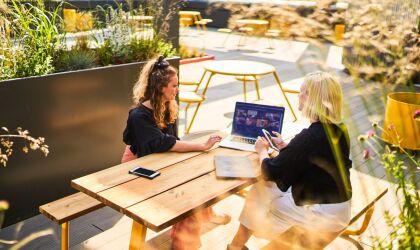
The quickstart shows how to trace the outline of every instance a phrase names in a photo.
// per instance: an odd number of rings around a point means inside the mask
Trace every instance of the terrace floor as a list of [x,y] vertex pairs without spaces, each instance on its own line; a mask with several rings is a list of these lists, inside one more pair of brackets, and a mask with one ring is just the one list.
[[[378,91],[371,91],[366,87],[358,90],[348,76],[343,73],[341,61],[342,48],[329,44],[324,44],[320,47],[303,42],[283,40],[275,40],[274,49],[268,49],[268,41],[264,38],[248,37],[245,46],[237,47],[239,37],[235,35],[229,36],[225,46],[221,46],[227,35],[210,30],[203,34],[193,29],[181,30],[181,43],[199,49],[205,47],[207,54],[216,55],[216,60],[231,59],[241,59],[263,62],[273,65],[284,84],[298,88],[305,74],[321,68],[315,61],[321,62],[327,69],[340,77],[345,97],[345,122],[349,128],[352,146],[351,151],[354,168],[391,187],[394,185],[387,182],[384,170],[375,160],[363,160],[362,153],[364,146],[357,141],[357,136],[368,131],[371,127],[371,120],[377,118],[371,114],[384,114],[383,100]],[[72,221],[70,228],[70,249],[113,249],[128,249],[132,220],[109,208],[103,208]],[[200,109],[190,133],[201,131],[224,130],[229,126],[235,102],[243,100],[242,84],[232,77],[224,76],[215,76],[206,94],[207,98]],[[21,249],[60,249],[60,228],[41,214],[19,223],[0,230],[0,239],[9,240],[21,240],[30,234],[45,233],[29,243]],[[237,219],[245,200],[237,195],[232,195],[214,206],[217,211],[224,212],[232,216],[232,222],[224,226],[216,226],[212,224],[205,224],[202,233],[202,249],[224,249],[233,237],[239,224]],[[354,238],[367,248],[371,248],[373,236],[383,239],[388,236],[389,231],[382,214],[387,208],[392,215],[398,212],[398,199],[392,189],[379,201],[368,229],[362,236]],[[261,96],[266,102],[276,104],[285,104],[279,89],[271,75],[261,78],[260,86]],[[169,229],[156,233],[148,230],[147,237],[149,249],[170,249]],[[198,80],[203,72],[201,63],[195,63],[180,66],[180,80]],[[353,245],[342,239],[338,238],[327,247],[327,249],[356,249]],[[265,240],[252,238],[247,245],[251,249],[258,249],[269,243]],[[183,104],[180,106],[180,127],[179,131],[183,131],[185,124]],[[251,84],[248,90],[248,101],[256,99],[256,93]],[[297,94],[288,94],[293,107],[297,107]],[[286,121],[292,120],[291,113],[286,111]],[[306,120],[300,117],[298,123],[308,125]],[[7,245],[0,244],[0,249],[8,249]],[[190,108],[189,119],[192,115],[193,108]],[[371,158],[378,157],[371,152]]]

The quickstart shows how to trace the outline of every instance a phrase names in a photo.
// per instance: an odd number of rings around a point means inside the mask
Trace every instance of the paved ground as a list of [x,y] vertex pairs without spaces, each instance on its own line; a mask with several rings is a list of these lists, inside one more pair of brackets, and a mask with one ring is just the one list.
[[[268,41],[264,38],[248,38],[245,46],[237,47],[239,36],[233,35],[228,37],[224,34],[212,31],[202,34],[194,30],[182,30],[181,43],[197,48],[205,48],[208,54],[214,54],[217,60],[230,59],[242,59],[263,62],[273,65],[276,69],[282,82],[298,89],[304,74],[323,68],[314,62],[322,62],[323,67],[339,76],[345,95],[345,117],[351,134],[352,156],[355,168],[361,171],[381,180],[387,184],[383,168],[373,161],[367,161],[363,159],[361,153],[364,147],[359,144],[356,139],[358,135],[369,130],[371,121],[378,118],[376,114],[383,114],[383,100],[379,90],[364,85],[357,89],[347,75],[342,72],[341,57],[342,52],[341,48],[328,44],[318,47],[302,42],[282,40],[275,40],[274,49],[269,49]],[[73,249],[127,249],[130,228],[131,224],[129,219],[108,208],[104,208],[72,221],[70,243]],[[200,109],[191,132],[207,130],[223,130],[229,126],[235,102],[243,100],[242,91],[242,84],[232,77],[222,76],[215,76],[206,95],[207,99]],[[60,245],[59,227],[53,224],[42,216],[38,215],[28,220],[0,231],[0,239],[21,239],[30,234],[45,229],[53,229],[53,235],[41,236],[22,249],[58,249]],[[216,205],[216,209],[232,215],[233,221],[229,225],[216,227],[212,225],[205,225],[202,237],[203,245],[202,249],[225,249],[226,245],[231,239],[238,225],[237,219],[243,204],[243,198],[233,195]],[[367,247],[372,245],[371,236],[387,237],[389,231],[386,226],[382,216],[385,209],[389,209],[393,213],[398,212],[397,199],[391,189],[386,196],[378,205],[370,226],[365,234],[356,239]],[[271,76],[262,77],[260,85],[261,95],[266,102],[277,104],[285,104],[278,87]],[[198,63],[181,66],[180,71],[180,80],[198,80],[202,73],[202,64]],[[147,236],[153,249],[169,249],[168,230],[157,234],[149,232]],[[337,239],[327,249],[355,249],[352,245],[341,239]],[[265,245],[266,241],[253,238],[247,246],[251,249],[257,249]],[[180,105],[180,132],[185,126],[185,115],[182,109],[184,104]],[[250,83],[248,95],[249,100],[256,99],[256,92]],[[297,104],[297,95],[289,94],[289,99],[296,108]],[[298,123],[302,125],[309,124],[303,118],[299,117]],[[286,111],[286,121],[292,121],[291,113]],[[223,42],[227,37],[226,46],[222,46]],[[5,245],[0,244],[0,248],[7,249]],[[192,115],[193,108],[191,108],[188,117]]]

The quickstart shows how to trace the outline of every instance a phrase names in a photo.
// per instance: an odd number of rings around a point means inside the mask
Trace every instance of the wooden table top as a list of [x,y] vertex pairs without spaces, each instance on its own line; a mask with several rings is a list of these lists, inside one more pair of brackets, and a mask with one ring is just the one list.
[[[126,163],[120,164],[92,174],[72,180],[71,186],[91,196],[140,223],[155,231],[160,231],[170,226],[193,213],[195,210],[209,206],[226,197],[254,183],[255,179],[244,180],[240,179],[218,179],[215,174],[214,155],[247,156],[251,161],[256,171],[260,175],[260,169],[258,157],[256,153],[217,147],[205,152],[198,152],[180,153],[172,152],[152,154]],[[351,182],[353,187],[352,210],[352,223],[377,200],[386,193],[387,187],[373,177],[351,169]],[[128,174],[128,171],[136,166],[140,166],[162,172],[160,176],[152,180]],[[209,136],[202,136],[195,141],[205,141]]]
[[[214,155],[248,156],[259,174],[259,165],[257,153],[234,150],[225,148],[214,148],[205,152],[178,153],[172,152],[153,154],[125,163],[76,179],[72,180],[71,186],[97,199],[103,203],[128,216],[140,223],[155,231],[159,231],[173,224],[187,216],[200,207],[206,207],[231,194],[253,183],[256,180],[220,179],[215,177]],[[140,166],[151,169],[160,171],[161,175],[152,180],[128,174],[128,171],[136,166]],[[208,135],[200,139],[207,139]]]
[[271,65],[264,63],[252,61],[242,60],[213,60],[215,61],[210,61],[204,64],[204,69],[211,72],[219,74],[238,76],[247,76],[266,75],[275,72],[275,68]]

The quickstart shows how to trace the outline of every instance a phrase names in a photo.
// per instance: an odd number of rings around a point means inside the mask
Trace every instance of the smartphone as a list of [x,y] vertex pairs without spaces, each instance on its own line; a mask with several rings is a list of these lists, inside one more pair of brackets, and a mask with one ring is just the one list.
[[144,168],[140,167],[136,167],[136,168],[129,170],[129,174],[137,175],[138,176],[145,177],[149,179],[152,179],[160,175],[160,172]]
[[272,137],[271,135],[267,130],[263,129],[262,130],[262,131],[265,137],[269,143],[270,147],[275,150],[278,151],[280,150],[276,147],[276,146],[273,140],[272,141]]

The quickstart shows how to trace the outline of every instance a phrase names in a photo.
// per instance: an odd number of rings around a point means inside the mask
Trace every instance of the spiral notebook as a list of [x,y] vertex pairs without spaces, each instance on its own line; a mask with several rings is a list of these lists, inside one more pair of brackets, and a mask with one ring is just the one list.
[[216,170],[216,176],[219,178],[237,178],[241,179],[256,178],[257,176],[256,172],[252,165],[252,163],[248,157],[244,156],[230,156],[216,155],[214,159]]

